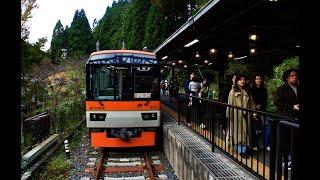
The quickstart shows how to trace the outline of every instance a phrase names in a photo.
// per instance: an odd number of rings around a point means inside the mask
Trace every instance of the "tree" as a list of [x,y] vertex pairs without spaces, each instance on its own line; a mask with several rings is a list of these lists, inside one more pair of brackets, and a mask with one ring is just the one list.
[[51,59],[53,63],[59,63],[61,60],[62,52],[62,48],[64,48],[64,39],[65,41],[64,34],[64,29],[62,25],[60,20],[58,20],[53,31],[53,33],[51,43]]
[[67,48],[69,49],[69,53],[72,57],[77,58],[82,58],[89,55],[95,49],[95,45],[90,26],[84,10],[84,9],[79,10],[76,10],[73,20],[67,34],[68,39],[67,40]]
[[67,85],[67,89],[69,93],[76,97],[84,95],[81,93],[85,91],[85,68],[84,63],[86,62],[82,61],[72,60],[71,62],[70,60],[66,66],[67,78],[68,80]]
[[48,41],[47,38],[48,37],[41,37],[43,38],[39,38],[38,40],[34,45],[35,47],[41,50],[43,50],[44,47],[46,42]]
[[126,23],[125,22],[125,15],[129,9],[132,4],[131,3],[124,0],[120,0],[117,2],[113,1],[112,8],[108,7],[105,14],[99,22],[99,24],[96,28],[94,34],[95,40],[99,40],[101,47],[101,49],[120,49],[121,47],[121,41],[124,35],[126,35],[130,34],[130,30],[126,31],[124,31],[124,25],[126,24],[126,26],[131,23]]
[[165,18],[164,13],[165,12],[161,11],[160,7],[156,5],[151,5],[151,7],[148,13],[145,26],[145,34],[143,44],[143,46],[147,46],[150,49],[154,49],[162,42],[168,36],[164,35],[164,29],[163,22]]
[[27,24],[28,21],[31,17],[32,19],[31,11],[36,8],[38,8],[38,5],[36,4],[36,0],[21,0],[21,38],[24,40],[28,39],[29,33],[29,28]]
[[188,18],[187,9],[187,0],[178,0],[173,2],[169,1],[157,1],[151,5],[147,17],[145,25],[145,33],[144,37],[143,46],[147,46],[150,49],[154,49],[158,46],[174,32],[177,28],[181,26],[184,21]]
[[33,66],[40,63],[42,59],[46,57],[47,54],[43,51],[40,49],[43,47],[46,40],[46,38],[40,38],[37,43],[32,44],[28,43],[28,42],[22,39],[21,40],[21,76],[24,76],[29,73],[32,67]]
[[150,50],[154,49],[173,33],[188,17],[188,13],[187,4],[190,3],[189,0],[177,0],[173,1],[157,0],[152,1],[146,0],[120,0],[117,2],[113,1],[112,7],[107,7],[105,14],[99,22],[97,27],[94,30],[93,34],[95,41],[99,40],[101,49],[117,49],[121,48],[121,40],[124,38],[126,49],[142,49],[146,47]]
[[[143,44],[145,30],[144,32],[146,18],[151,4],[149,0],[136,0],[132,1],[132,4],[129,4],[126,11],[124,19],[124,35],[126,43],[126,47],[129,49],[142,49],[143,47],[142,42]],[[136,14],[133,17],[132,14]]]

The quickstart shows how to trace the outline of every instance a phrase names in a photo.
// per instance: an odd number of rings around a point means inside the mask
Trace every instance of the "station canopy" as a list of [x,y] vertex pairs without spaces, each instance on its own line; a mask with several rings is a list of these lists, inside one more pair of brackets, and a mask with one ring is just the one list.
[[[222,67],[231,52],[235,58],[252,57],[250,50],[254,48],[257,52],[254,52],[255,56],[264,55],[276,55],[272,58],[275,58],[298,52],[298,48],[301,46],[301,42],[299,32],[299,5],[297,0],[211,0],[168,38],[153,51],[163,63],[182,62],[186,64],[191,64],[200,63],[206,60]],[[250,35],[255,35],[256,40],[249,40]]]

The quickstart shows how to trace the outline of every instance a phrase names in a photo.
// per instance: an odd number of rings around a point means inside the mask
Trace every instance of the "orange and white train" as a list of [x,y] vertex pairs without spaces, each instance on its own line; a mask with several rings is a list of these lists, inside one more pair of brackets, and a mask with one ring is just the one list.
[[160,93],[159,84],[160,72],[159,63],[154,53],[142,51],[130,50],[102,50],[104,51],[93,52],[90,56],[86,64],[86,97],[86,122],[91,138],[91,145],[94,147],[103,147],[110,148],[152,146],[156,146],[157,133],[160,123]]

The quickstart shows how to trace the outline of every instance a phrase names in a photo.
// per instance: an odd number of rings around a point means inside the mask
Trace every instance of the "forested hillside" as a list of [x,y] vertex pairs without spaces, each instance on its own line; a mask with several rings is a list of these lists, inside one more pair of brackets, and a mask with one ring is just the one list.
[[51,44],[51,58],[53,62],[59,63],[62,58],[63,51],[67,51],[68,57],[74,57],[81,58],[89,55],[91,52],[96,50],[96,42],[99,42],[99,49],[120,49],[122,40],[124,40],[126,49],[132,49],[141,50],[145,47],[147,50],[152,51],[158,46],[185,22],[192,15],[208,2],[208,0],[177,0],[173,1],[157,0],[121,0],[113,1],[112,7],[106,7],[106,11],[103,17],[99,20],[95,20],[90,28],[84,9],[76,11],[70,27],[67,24],[64,28],[59,19],[54,29]]

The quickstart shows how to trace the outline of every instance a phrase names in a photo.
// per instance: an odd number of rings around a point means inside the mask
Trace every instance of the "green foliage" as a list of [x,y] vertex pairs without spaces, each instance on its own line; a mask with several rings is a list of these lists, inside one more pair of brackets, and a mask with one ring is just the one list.
[[170,81],[172,78],[172,70],[174,69],[170,68],[168,71],[168,75],[167,73],[165,80],[166,78],[170,83]]
[[66,47],[69,51],[69,56],[79,59],[83,57],[87,56],[95,50],[95,44],[89,23],[85,13],[84,9],[79,10],[76,11],[72,22],[70,28],[68,28],[67,32],[68,33],[64,35],[68,37],[65,41],[66,43]]
[[72,151],[76,149],[78,146],[79,148],[79,145],[83,136],[88,134],[88,128],[87,128],[84,126],[80,126],[79,130],[76,131],[72,138],[72,140],[69,145],[70,150]]
[[64,28],[63,27],[60,20],[58,20],[53,31],[53,33],[51,43],[51,59],[53,63],[59,63],[61,60],[62,52],[62,48],[66,47],[65,46]]
[[[120,49],[121,47],[121,42],[123,33],[124,34],[131,34],[128,32],[124,32],[124,24],[128,24],[128,22],[124,23],[126,13],[129,17],[128,13],[125,12],[129,10],[129,9],[132,5],[128,2],[121,0],[117,1],[119,2],[113,2],[112,8],[108,7],[105,14],[99,22],[99,24],[96,28],[94,32],[94,39],[100,41],[100,49]],[[133,15],[134,14],[130,14],[130,16],[137,16],[137,14]],[[125,39],[127,39],[126,36]]]
[[273,102],[274,94],[276,92],[277,88],[281,86],[284,83],[282,79],[282,76],[285,71],[291,68],[295,68],[298,69],[299,67],[299,57],[297,56],[294,57],[285,59],[281,64],[276,67],[273,68],[273,77],[267,81],[266,82],[267,89],[268,93],[268,101],[267,110],[270,112],[274,112],[278,109],[275,106]]
[[39,38],[37,42],[34,44],[35,48],[40,49],[40,50],[44,48],[46,41],[47,43],[47,38],[45,37],[41,37],[43,38]]
[[58,154],[53,156],[45,166],[45,167],[41,168],[44,170],[34,176],[34,179],[52,179],[61,180],[68,179],[68,173],[71,169],[71,164],[69,160],[68,162],[66,156],[62,153],[61,152]]
[[121,48],[121,40],[124,38],[126,49],[142,49],[146,46],[148,50],[153,50],[158,46],[176,30],[187,18],[187,0],[169,1],[156,1],[142,0],[135,0],[129,1],[121,0],[113,3],[112,7],[108,7],[105,14],[98,24],[93,33],[95,41],[99,40],[101,49],[117,49]]
[[254,66],[245,62],[245,60],[234,60],[228,64],[226,71],[226,75],[229,76],[230,76],[235,73],[239,73],[243,75],[248,78],[252,78],[256,71],[256,70]]
[[39,41],[34,44],[31,44],[22,39],[21,40],[21,72],[22,74],[26,74],[31,71],[32,66],[40,63],[42,59],[46,57],[46,53],[41,50],[41,48],[43,44],[45,38],[40,38]]
[[86,86],[85,83],[85,62],[81,61],[70,61],[66,66],[67,71],[67,76],[66,78],[68,79],[67,86],[67,90],[71,95],[75,95],[76,96],[81,95],[82,92],[85,91]]
[[164,12],[157,6],[155,5],[151,5],[151,7],[147,16],[145,28],[145,34],[143,44],[143,46],[147,46],[149,50],[150,49],[154,49],[163,42],[164,39],[165,41],[164,34],[165,33],[163,28],[165,27],[163,22],[165,18],[164,16]]
[[27,23],[30,18],[32,18],[32,10],[39,7],[38,6],[36,3],[36,0],[31,0],[33,1],[27,0],[21,0],[21,34],[21,39],[24,40],[28,39],[29,33],[30,35],[29,29],[29,25],[28,27]]
[[124,34],[126,45],[126,49],[141,49],[144,47],[142,46],[145,30],[144,32],[145,24],[146,20],[150,6],[151,5],[150,0],[135,0],[131,2],[133,3],[128,3],[128,4],[124,17],[123,21],[124,27]]
[[182,69],[176,73],[177,79],[179,83],[179,87],[183,88],[185,80],[188,78],[188,73],[186,69]]
[[207,0],[195,0],[195,6],[192,10],[192,15],[196,14],[204,5],[207,5],[205,4],[209,1]]

